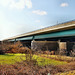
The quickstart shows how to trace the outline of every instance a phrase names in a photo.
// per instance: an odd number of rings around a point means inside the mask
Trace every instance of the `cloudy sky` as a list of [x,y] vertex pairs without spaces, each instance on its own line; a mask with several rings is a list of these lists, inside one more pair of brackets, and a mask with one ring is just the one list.
[[0,40],[11,37],[17,35],[32,31],[42,28],[54,25],[58,23],[66,22],[67,21],[74,20],[75,18],[75,0],[0,0]]

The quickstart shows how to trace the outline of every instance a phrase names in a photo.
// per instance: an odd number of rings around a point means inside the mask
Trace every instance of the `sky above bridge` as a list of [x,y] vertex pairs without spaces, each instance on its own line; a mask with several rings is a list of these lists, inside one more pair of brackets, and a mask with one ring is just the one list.
[[0,40],[14,36],[28,32],[32,31],[46,27],[54,25],[60,23],[68,21],[73,20],[75,19],[75,0],[0,0]]

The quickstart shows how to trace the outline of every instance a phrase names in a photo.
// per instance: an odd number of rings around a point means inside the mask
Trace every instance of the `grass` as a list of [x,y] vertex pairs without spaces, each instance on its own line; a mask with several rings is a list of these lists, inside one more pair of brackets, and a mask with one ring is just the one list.
[[58,75],[75,75],[75,70],[73,71],[72,71],[61,73],[55,74]]
[[[1,65],[8,64],[13,64],[17,62],[21,62],[22,60],[20,59],[26,60],[25,55],[26,54],[6,54],[4,55],[0,55],[0,63]],[[59,61],[52,59],[46,58],[35,55],[34,54],[33,59],[37,60],[37,64],[41,66],[48,65],[63,65],[68,63],[63,61]]]
[[[1,65],[6,64],[14,64],[14,63],[22,61],[20,58],[20,56],[25,55],[23,54],[7,54],[3,55],[0,55],[0,63]],[[25,59],[23,56],[22,59]]]

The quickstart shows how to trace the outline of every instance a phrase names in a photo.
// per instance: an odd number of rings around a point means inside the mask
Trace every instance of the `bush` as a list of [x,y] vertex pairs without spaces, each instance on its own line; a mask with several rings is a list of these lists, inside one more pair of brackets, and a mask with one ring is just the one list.
[[44,54],[54,55],[55,53],[55,51],[51,51],[51,52],[47,50],[48,51],[43,51],[43,55]]
[[4,43],[0,45],[0,51],[2,54],[7,53],[23,53],[28,54],[32,53],[32,50],[27,47],[23,47],[22,43],[19,41],[14,44],[15,43]]

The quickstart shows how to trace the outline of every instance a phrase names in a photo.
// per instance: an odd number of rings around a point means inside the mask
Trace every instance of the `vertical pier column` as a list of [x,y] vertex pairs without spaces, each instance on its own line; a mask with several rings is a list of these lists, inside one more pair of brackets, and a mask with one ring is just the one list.
[[16,43],[16,39],[14,39],[14,45]]
[[60,49],[60,40],[61,42],[60,38],[58,41],[58,45],[59,45],[58,51],[60,51],[61,47]]

